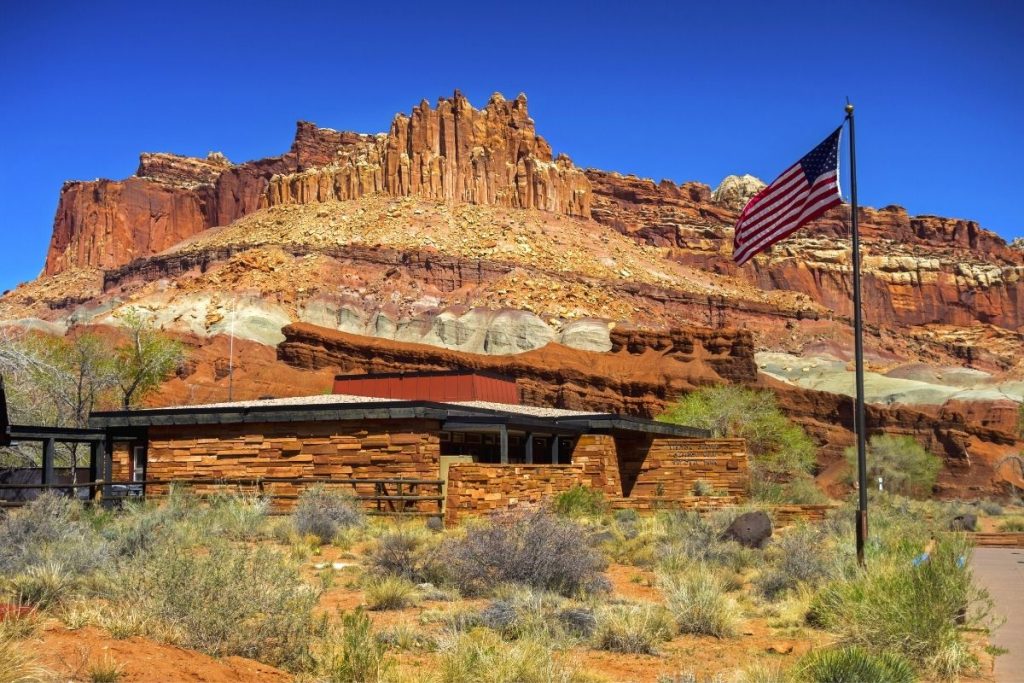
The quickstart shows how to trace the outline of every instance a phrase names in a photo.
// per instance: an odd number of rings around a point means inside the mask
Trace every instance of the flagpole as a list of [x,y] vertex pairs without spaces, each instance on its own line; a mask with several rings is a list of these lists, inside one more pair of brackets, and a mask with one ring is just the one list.
[[854,113],[854,106],[848,102],[845,107],[846,116],[849,126],[851,189],[851,218],[855,359],[856,395],[854,420],[857,442],[858,484],[859,499],[855,522],[856,526],[856,549],[858,564],[863,567],[865,563],[865,549],[868,527],[868,515],[866,447],[866,414],[864,397],[863,321],[862,316],[860,243],[858,225],[858,213]]

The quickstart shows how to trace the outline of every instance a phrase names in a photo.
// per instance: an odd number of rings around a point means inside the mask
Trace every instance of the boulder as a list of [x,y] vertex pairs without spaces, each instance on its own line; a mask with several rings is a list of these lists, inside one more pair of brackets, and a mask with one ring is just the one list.
[[977,519],[976,515],[968,513],[958,515],[952,519],[949,525],[949,529],[952,531],[967,531],[972,532],[977,531]]
[[722,535],[722,540],[733,540],[746,547],[762,549],[772,535],[773,529],[771,520],[765,512],[755,511],[742,514],[733,521]]

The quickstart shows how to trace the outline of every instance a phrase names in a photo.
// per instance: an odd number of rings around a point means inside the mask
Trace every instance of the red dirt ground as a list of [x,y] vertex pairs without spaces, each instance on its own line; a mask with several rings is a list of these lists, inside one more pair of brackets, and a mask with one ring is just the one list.
[[54,674],[57,680],[90,681],[89,668],[95,664],[111,662],[122,667],[121,683],[183,682],[198,681],[205,683],[280,683],[292,680],[292,676],[271,666],[240,657],[229,657],[218,659],[190,650],[158,643],[139,637],[117,640],[102,630],[92,627],[70,630],[55,624],[49,624],[25,644],[39,654],[41,665]]

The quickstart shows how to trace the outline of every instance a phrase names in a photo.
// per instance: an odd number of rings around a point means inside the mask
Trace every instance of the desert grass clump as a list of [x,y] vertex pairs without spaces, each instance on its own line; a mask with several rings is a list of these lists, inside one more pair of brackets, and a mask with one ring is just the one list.
[[106,656],[90,664],[88,668],[88,675],[90,683],[118,683],[124,675],[124,666],[114,661],[108,653]]
[[675,620],[678,629],[681,633],[704,634],[721,638],[734,636],[737,632],[740,618],[740,610],[736,602],[727,595],[720,579],[710,567],[699,564],[684,574],[665,575],[659,576],[659,584],[666,601],[666,605]]
[[611,605],[601,608],[596,614],[596,627],[593,637],[594,646],[599,649],[632,654],[657,654],[659,646],[674,636],[675,628],[672,618],[665,609],[656,605],[645,604],[641,605]]
[[732,518],[720,515],[706,516],[693,511],[673,511],[662,515],[659,520],[664,529],[664,540],[656,551],[661,569],[668,572],[682,571],[691,562],[718,565],[739,572],[752,564],[757,556],[756,552],[731,540],[723,540],[722,535]]
[[606,504],[603,493],[598,490],[582,485],[576,485],[558,494],[553,500],[553,509],[558,514],[572,518],[601,516],[606,511]]
[[378,641],[387,647],[405,651],[432,652],[437,650],[437,642],[431,635],[410,624],[401,623],[395,625],[380,632],[375,636]]
[[20,510],[13,511],[0,520],[0,575],[10,576],[24,572],[34,566],[40,566],[59,561],[66,573],[75,576],[85,575],[107,567],[111,558],[108,546],[85,518],[82,505],[76,501],[46,491]]
[[927,560],[915,566],[911,561],[920,548],[910,544],[894,549],[888,557],[874,561],[869,571],[828,584],[812,602],[808,617],[810,621],[835,633],[846,643],[878,651],[889,651],[903,656],[918,668],[936,674],[955,676],[975,668],[978,660],[967,653],[958,624],[986,626],[991,602],[986,593],[973,585],[970,567],[968,562],[969,544],[963,537],[950,536],[939,539]]
[[261,495],[237,494],[222,494],[210,498],[206,508],[201,516],[201,521],[208,533],[235,540],[256,540],[263,536],[263,529],[270,507],[270,499]]
[[495,517],[490,523],[469,528],[461,538],[449,539],[441,548],[440,563],[450,581],[465,595],[484,595],[503,583],[517,583],[565,595],[589,592],[606,592],[610,586],[603,574],[607,564],[600,553],[581,542],[586,531],[573,521],[542,511],[532,513],[514,512]]
[[793,589],[802,583],[814,588],[823,583],[838,571],[836,558],[837,550],[830,546],[827,536],[822,529],[806,525],[801,525],[780,536],[766,554],[773,563],[759,575],[755,583],[758,592],[770,599],[776,599],[783,593]]
[[369,577],[364,586],[364,593],[368,610],[395,610],[413,606],[419,602],[419,596],[415,585],[406,577],[391,575]]
[[8,590],[19,596],[21,602],[27,605],[41,609],[45,609],[69,598],[73,592],[75,580],[64,568],[59,562],[48,562],[43,564],[30,566],[22,573],[14,576],[7,581]]
[[478,613],[477,624],[496,631],[504,638],[510,640],[533,638],[549,644],[562,641],[567,635],[557,614],[566,603],[566,599],[558,594],[535,589],[517,584],[507,584],[497,587],[493,592],[494,599]]
[[314,623],[313,610],[319,594],[303,582],[295,564],[276,551],[216,542],[200,551],[182,550],[172,544],[166,544],[126,564],[112,599],[134,601],[144,617],[152,617],[181,634],[181,645],[217,656],[237,655],[288,668],[298,668],[306,663]]
[[906,659],[895,653],[854,646],[849,646],[814,650],[802,657],[796,668],[796,680],[810,683],[912,683],[918,679],[913,667]]
[[365,517],[356,498],[343,492],[318,485],[305,490],[299,497],[293,517],[296,530],[301,535],[311,534],[315,536],[323,543],[330,543],[341,531],[365,525]]
[[374,635],[371,622],[367,615],[360,610],[342,614],[338,625],[330,629],[317,645],[315,649],[313,670],[317,680],[329,683],[375,683],[386,680],[388,675],[394,668],[394,661],[388,654],[388,645]]
[[455,634],[447,643],[442,643],[440,651],[438,678],[439,683],[585,683],[589,680],[573,663],[565,658],[555,658],[553,651],[535,639],[523,639],[512,642],[504,641],[496,632],[483,628],[477,628],[464,633]]
[[1024,532],[1024,518],[1016,517],[1010,517],[1001,523],[998,528],[1000,532]]
[[0,683],[41,683],[50,680],[49,673],[36,663],[35,657],[31,654],[30,649],[16,639],[11,634],[0,631]]

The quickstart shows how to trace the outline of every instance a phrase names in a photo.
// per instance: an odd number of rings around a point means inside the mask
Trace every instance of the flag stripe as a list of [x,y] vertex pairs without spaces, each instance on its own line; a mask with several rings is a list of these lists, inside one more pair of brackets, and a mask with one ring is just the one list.
[[762,236],[771,232],[782,222],[799,216],[805,207],[825,190],[835,186],[835,177],[831,174],[825,174],[814,185],[803,190],[797,201],[791,202],[785,213],[778,213],[758,225],[757,234],[752,236],[747,242],[757,241]]
[[785,232],[790,224],[795,224],[799,227],[808,220],[803,215],[809,204],[815,205],[823,195],[826,201],[838,198],[838,193],[832,195],[831,193],[836,190],[835,178],[824,178],[815,185],[805,199],[798,205],[789,210],[786,214],[766,225],[755,235],[748,239],[744,243],[736,253],[742,254],[748,251],[756,252],[778,241],[792,232]]
[[772,212],[780,203],[785,201],[802,187],[806,187],[806,183],[800,172],[791,178],[786,180],[779,186],[761,197],[756,198],[756,206],[751,199],[750,210],[744,212],[737,223],[738,228],[758,221],[766,212]]
[[[831,198],[825,203],[808,215],[803,221],[806,222],[813,220],[826,213],[830,209],[842,204],[841,198],[837,196]],[[786,238],[803,227],[803,223],[794,223],[792,227],[777,237],[776,242]],[[738,265],[743,265],[759,252],[755,251],[749,253],[745,256],[737,260]]]
[[748,201],[735,224],[733,258],[741,266],[757,254],[790,235],[808,222],[822,215],[829,209],[841,203],[839,187],[839,165],[838,150],[841,131],[840,127]]
[[784,199],[777,202],[773,209],[765,214],[760,216],[756,219],[737,227],[737,233],[739,237],[744,237],[754,232],[758,232],[763,224],[772,222],[778,215],[783,214],[790,210],[794,204],[805,200],[809,190],[805,182],[801,182],[799,186],[795,188],[793,192],[787,195]]

